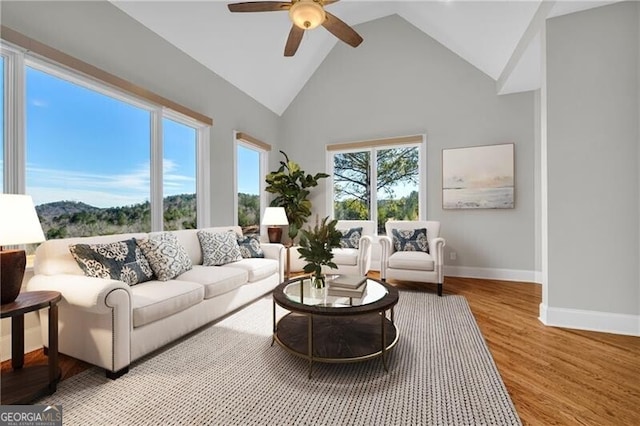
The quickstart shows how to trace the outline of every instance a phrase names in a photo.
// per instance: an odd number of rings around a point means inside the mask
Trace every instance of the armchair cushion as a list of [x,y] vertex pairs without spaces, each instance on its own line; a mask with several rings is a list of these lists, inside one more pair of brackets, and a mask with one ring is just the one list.
[[359,254],[358,249],[352,248],[336,248],[332,250],[333,256],[333,262],[339,265],[357,265],[358,257]]
[[397,251],[390,256],[388,262],[389,267],[396,269],[413,270],[434,271],[434,260],[431,254],[419,251]]
[[392,234],[394,249],[397,251],[416,251],[429,253],[429,247],[426,228],[420,228],[418,229],[393,229]]
[[355,227],[349,229],[345,231],[341,231],[343,236],[340,241],[340,246],[343,248],[348,248],[359,249],[359,242],[362,235],[363,227]]

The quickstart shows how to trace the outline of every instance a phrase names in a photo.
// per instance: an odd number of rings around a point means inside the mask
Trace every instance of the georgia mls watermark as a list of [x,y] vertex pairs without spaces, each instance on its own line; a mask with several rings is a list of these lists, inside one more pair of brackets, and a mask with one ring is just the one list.
[[62,426],[62,405],[0,405],[0,426]]

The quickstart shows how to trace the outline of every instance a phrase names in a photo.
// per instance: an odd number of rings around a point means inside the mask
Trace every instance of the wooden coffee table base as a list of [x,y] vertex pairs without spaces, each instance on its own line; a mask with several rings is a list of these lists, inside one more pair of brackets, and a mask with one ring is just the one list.
[[[398,340],[398,331],[392,320],[388,319],[384,312],[354,316],[345,316],[339,317],[308,314],[290,313],[286,315],[278,321],[274,338],[281,346],[293,354],[309,360],[309,377],[311,377],[312,366],[313,362],[335,363],[356,362],[381,357],[386,371],[386,353],[395,346]],[[382,338],[382,329],[384,329],[384,338]],[[308,333],[311,327],[312,333]]]

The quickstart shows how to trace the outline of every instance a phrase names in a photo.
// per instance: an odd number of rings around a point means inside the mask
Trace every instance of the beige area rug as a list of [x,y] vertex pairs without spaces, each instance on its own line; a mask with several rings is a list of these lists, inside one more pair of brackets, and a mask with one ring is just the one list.
[[444,425],[517,425],[521,423],[467,303],[462,296],[439,296],[429,293],[402,291],[394,314],[400,337],[388,360],[389,372],[385,372],[380,359],[348,364],[314,364],[313,377],[308,380],[308,362],[288,353],[277,345],[271,346],[272,305],[270,296],[259,300],[220,322],[206,327],[163,350],[134,363],[129,373],[114,381],[105,378],[103,370],[96,368],[88,370],[61,383],[54,395],[41,399],[37,404],[62,404],[64,424],[75,425]]

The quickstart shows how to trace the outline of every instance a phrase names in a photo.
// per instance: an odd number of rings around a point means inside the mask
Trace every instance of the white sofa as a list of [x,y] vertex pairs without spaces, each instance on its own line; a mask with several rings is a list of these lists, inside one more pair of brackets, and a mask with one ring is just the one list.
[[[202,253],[196,230],[172,231],[187,252],[193,264],[192,269],[169,281],[150,281],[130,286],[119,280],[86,277],[69,251],[69,245],[78,243],[89,244],[110,243],[132,238],[143,239],[153,234],[140,233],[52,240],[42,243],[35,252],[34,277],[27,283],[27,291],[56,290],[62,293],[63,298],[59,305],[59,352],[106,369],[107,377],[116,378],[128,371],[130,363],[196,329],[241,307],[267,293],[283,281],[285,251],[283,245],[261,243],[266,258],[250,258],[220,266],[202,266]],[[48,316],[41,310],[40,317],[43,342],[48,342]],[[240,234],[242,228],[232,226],[205,229],[212,232],[222,232],[233,230]]]

